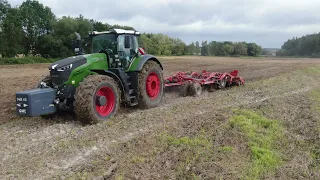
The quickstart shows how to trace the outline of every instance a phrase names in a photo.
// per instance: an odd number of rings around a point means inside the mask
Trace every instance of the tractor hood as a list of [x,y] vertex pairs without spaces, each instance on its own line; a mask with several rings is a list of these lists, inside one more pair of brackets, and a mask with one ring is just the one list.
[[82,55],[78,55],[80,56],[75,56],[66,58],[55,62],[53,63],[49,66],[49,70],[53,70],[57,69],[59,71],[63,71],[69,69],[75,69],[75,68],[80,66],[86,63],[87,62],[87,58],[84,56]]

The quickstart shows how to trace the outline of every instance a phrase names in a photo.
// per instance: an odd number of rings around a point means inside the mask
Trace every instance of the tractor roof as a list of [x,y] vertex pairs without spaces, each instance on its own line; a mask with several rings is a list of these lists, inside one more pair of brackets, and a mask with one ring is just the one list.
[[110,33],[119,34],[117,35],[122,34],[130,34],[138,36],[140,35],[140,32],[133,30],[116,29],[111,29],[108,31],[100,31],[102,32],[94,31],[90,32],[89,35],[93,35],[106,34],[112,34]]

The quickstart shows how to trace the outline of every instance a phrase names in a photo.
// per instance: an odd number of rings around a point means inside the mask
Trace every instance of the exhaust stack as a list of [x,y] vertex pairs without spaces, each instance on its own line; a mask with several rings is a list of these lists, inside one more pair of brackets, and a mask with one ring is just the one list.
[[74,45],[74,50],[76,55],[81,55],[82,54],[82,50],[81,37],[79,33],[75,32],[76,38],[76,40],[74,42],[73,47]]

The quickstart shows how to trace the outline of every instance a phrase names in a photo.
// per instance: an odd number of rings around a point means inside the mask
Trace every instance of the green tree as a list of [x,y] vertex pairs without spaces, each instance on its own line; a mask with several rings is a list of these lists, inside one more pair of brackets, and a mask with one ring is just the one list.
[[88,32],[92,30],[92,25],[89,20],[80,15],[79,17],[75,18],[69,17],[65,17],[65,16],[58,20],[53,23],[52,26],[54,30],[51,34],[43,35],[38,38],[38,42],[36,48],[38,53],[45,57],[49,57],[53,58],[60,57],[67,57],[73,55],[73,51],[71,42],[75,39],[75,32],[77,32],[83,37],[88,36]]
[[196,52],[194,52],[198,55],[201,51],[200,50],[200,46],[198,41],[196,41]]
[[[135,30],[135,28],[129,26],[116,24],[112,25],[91,19],[84,18],[81,14],[77,17],[64,17],[57,19],[49,7],[47,7],[35,0],[26,0],[17,8],[11,8],[10,4],[5,0],[0,0],[0,53],[6,56],[13,56],[18,53],[33,54],[39,54],[44,57],[57,58],[67,57],[73,55],[73,51],[71,42],[75,39],[75,32],[77,32],[83,37],[87,36],[89,31],[106,31],[112,28],[118,28],[130,30]],[[221,42],[213,41],[210,42],[206,40],[202,42],[200,47],[199,41],[193,42],[187,46],[180,38],[173,38],[160,33],[143,33],[138,39],[140,44],[148,53],[156,55],[199,55],[199,54],[207,56],[212,55],[220,56],[239,55],[248,55],[255,56],[261,54],[261,47],[253,43],[238,42],[234,43],[230,41]],[[289,40],[283,45],[283,49],[286,49],[285,53],[294,54],[320,54],[320,38],[318,33],[310,36],[305,36],[299,39],[295,38]]]
[[66,57],[72,55],[72,53],[70,49],[70,47],[64,45],[63,40],[58,38],[54,35],[50,34],[48,35],[44,35],[39,37],[38,42],[36,48],[38,53],[41,54],[42,57],[49,58],[57,58]]
[[202,43],[201,54],[202,56],[206,56],[210,55],[209,45],[208,45],[207,41],[203,41]]
[[210,55],[216,56],[214,55],[219,55],[218,50],[219,50],[218,47],[218,42],[216,41],[212,41],[209,43],[209,47]]
[[37,1],[31,0],[25,0],[19,8],[21,14],[23,18],[22,19],[22,24],[23,30],[25,33],[24,44],[25,54],[29,54],[29,52],[34,53],[32,54],[36,53],[35,47],[37,42],[38,37],[42,35],[48,34],[52,32],[52,23],[54,22],[55,18],[54,14],[52,13],[50,8],[45,6]]
[[123,26],[116,24],[117,25],[112,25],[111,28],[116,28],[128,30],[136,30],[132,27],[128,26]]
[[6,16],[6,15],[8,11],[11,7],[11,6],[8,2],[7,0],[0,0],[0,25],[1,25]]
[[247,52],[249,56],[257,56],[261,54],[262,48],[263,47],[256,45],[258,44],[252,43],[248,43],[247,48]]
[[189,46],[189,54],[194,55],[197,53],[197,48],[194,42],[192,42]]
[[281,50],[277,52],[277,56],[319,56],[320,54],[320,33],[316,33],[312,34],[308,34],[298,38],[296,37],[289,39],[281,46]]
[[101,22],[93,20],[90,20],[91,25],[92,24],[94,32],[95,31],[106,31],[110,29],[111,27],[112,26],[106,23],[105,24]]
[[3,28],[3,23],[9,10],[11,7],[11,5],[5,0],[0,0],[0,40],[1,38],[0,43],[0,54],[4,53],[5,44],[4,37],[5,39],[3,30],[4,26]]
[[234,47],[228,43],[227,43],[223,45],[223,50],[224,48],[225,55],[229,56],[233,53],[234,49]]
[[12,57],[19,53],[23,53],[24,52],[24,48],[23,44],[24,40],[24,33],[22,30],[22,21],[23,17],[20,13],[18,9],[14,8],[11,8],[7,10],[6,17],[3,21],[1,27],[1,54],[5,57]]
[[172,39],[173,43],[172,55],[184,55],[185,53],[185,49],[186,45],[181,39],[177,38],[178,39]]
[[149,52],[149,48],[151,47],[152,43],[148,36],[144,33],[142,33],[138,38],[139,46],[145,49],[145,51]]
[[237,55],[246,56],[247,54],[247,48],[245,43],[241,42],[236,42],[238,43],[234,43],[234,53],[232,54]]

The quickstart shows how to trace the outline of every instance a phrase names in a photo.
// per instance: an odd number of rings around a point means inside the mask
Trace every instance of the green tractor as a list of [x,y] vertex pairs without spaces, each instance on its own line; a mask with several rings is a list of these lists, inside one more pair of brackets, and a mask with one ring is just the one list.
[[[82,122],[92,124],[109,119],[117,113],[121,105],[132,106],[138,106],[145,109],[156,107],[161,103],[164,93],[163,74],[162,72],[163,68],[159,60],[154,56],[145,53],[143,49],[139,47],[137,37],[141,34],[135,30],[112,29],[104,32],[90,32],[88,37],[83,39],[77,34],[77,39],[74,44],[76,56],[66,58],[53,63],[49,68],[50,74],[43,78],[39,83],[36,89],[29,90],[16,93],[17,114],[21,116],[45,116],[59,112],[72,111]],[[86,43],[82,46],[83,40]]]

